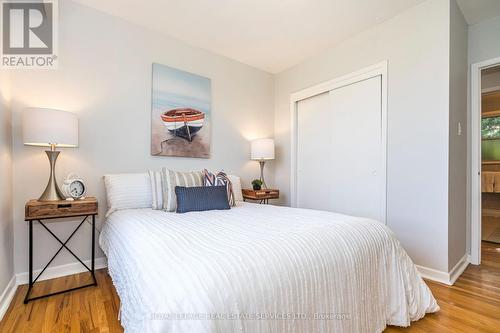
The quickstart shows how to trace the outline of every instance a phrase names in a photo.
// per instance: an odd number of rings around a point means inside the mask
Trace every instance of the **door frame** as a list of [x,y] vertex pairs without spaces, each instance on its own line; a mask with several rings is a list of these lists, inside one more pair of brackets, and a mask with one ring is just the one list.
[[291,171],[290,178],[291,204],[292,208],[297,206],[297,113],[297,106],[299,101],[336,89],[375,77],[381,76],[381,107],[382,111],[381,120],[382,132],[381,130],[382,142],[382,169],[380,173],[382,186],[381,191],[382,203],[382,222],[386,225],[387,209],[387,110],[388,106],[387,99],[387,86],[388,60],[381,62],[319,84],[296,92],[290,95],[291,129]]
[[471,111],[471,135],[470,142],[471,146],[470,153],[470,171],[469,175],[470,179],[469,201],[470,209],[470,230],[469,234],[470,254],[470,262],[475,265],[481,264],[481,200],[482,195],[481,190],[481,97],[482,93],[481,80],[481,76],[482,70],[500,65],[500,57],[479,62],[471,65],[470,83]]

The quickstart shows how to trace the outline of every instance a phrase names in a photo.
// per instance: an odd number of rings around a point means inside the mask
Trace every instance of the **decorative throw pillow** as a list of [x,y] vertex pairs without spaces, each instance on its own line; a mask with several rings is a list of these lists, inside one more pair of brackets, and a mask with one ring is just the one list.
[[231,206],[235,206],[235,201],[231,182],[227,175],[222,171],[216,175],[205,169],[203,170],[204,180],[204,186],[226,186],[228,201]]
[[151,184],[152,194],[152,209],[157,210],[162,210],[163,208],[163,195],[161,171],[156,171],[150,170],[148,171],[149,175]]
[[235,204],[237,202],[241,202],[245,201],[243,199],[241,183],[240,177],[233,175],[228,175],[228,177],[231,183],[233,195],[235,200]]
[[176,208],[177,201],[175,191],[176,186],[190,187],[197,186],[203,186],[203,176],[202,172],[197,171],[187,172],[178,172],[163,168],[161,172],[162,186],[163,209],[170,212],[174,212]]
[[184,213],[194,211],[223,210],[230,209],[225,185],[220,186],[214,186],[186,187],[176,186],[175,190],[177,201],[177,206],[176,213]]

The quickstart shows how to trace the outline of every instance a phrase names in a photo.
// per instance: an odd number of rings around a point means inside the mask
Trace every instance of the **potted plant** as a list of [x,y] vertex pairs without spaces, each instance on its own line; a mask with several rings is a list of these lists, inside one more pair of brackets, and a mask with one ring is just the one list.
[[261,190],[261,187],[263,183],[262,181],[258,179],[254,179],[251,183],[253,188],[253,190]]

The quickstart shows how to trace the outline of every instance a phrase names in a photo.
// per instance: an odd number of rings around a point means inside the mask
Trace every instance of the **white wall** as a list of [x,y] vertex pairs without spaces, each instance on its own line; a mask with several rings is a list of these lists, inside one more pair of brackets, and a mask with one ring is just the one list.
[[500,16],[469,26],[468,43],[468,58],[469,64],[471,64],[495,58],[500,57],[500,44],[499,40],[500,32]]
[[[290,120],[289,99],[291,93],[357,70],[384,60],[388,59],[388,171],[387,182],[388,226],[393,230],[415,263],[444,272],[448,272],[448,204],[449,88],[450,52],[449,45],[450,19],[449,1],[429,0],[383,23],[353,37],[343,43],[277,75],[275,83],[275,132],[278,159],[275,164],[276,183],[283,193],[289,193],[290,175]],[[289,198],[285,197],[283,203],[289,203]]]
[[12,189],[12,153],[11,130],[10,92],[8,78],[6,72],[0,72],[0,296],[11,279],[14,271],[13,258],[13,230]]
[[[101,222],[105,211],[105,200],[102,176],[107,173],[140,172],[165,166],[180,170],[211,168],[241,175],[246,184],[258,176],[258,164],[249,160],[249,139],[273,136],[273,77],[267,73],[203,50],[186,45],[179,41],[128,23],[122,20],[69,1],[60,1],[60,44],[59,69],[48,71],[13,71],[12,85],[14,174],[15,272],[27,272],[27,226],[23,222],[24,204],[28,199],[38,197],[45,186],[48,176],[48,162],[42,148],[23,146],[21,134],[20,113],[25,106],[52,107],[77,113],[80,121],[80,148],[63,150],[58,160],[57,173],[60,181],[68,172],[76,172],[88,182],[88,194],[99,197]],[[212,82],[212,138],[210,159],[175,158],[150,156],[151,67],[153,62],[167,65],[211,78]],[[35,229],[36,247],[35,269],[40,267],[59,246],[38,225]],[[83,234],[78,234],[70,244],[82,258],[90,258],[89,226],[85,225]],[[50,225],[58,235],[67,235],[77,222],[68,223],[56,222]],[[75,261],[66,253],[54,263],[61,264]],[[273,163],[268,164],[269,184],[273,184]],[[97,257],[103,256],[99,250]]]
[[[467,40],[468,26],[455,0],[450,0],[450,77],[449,136],[449,224],[448,239],[449,249],[448,272],[464,257],[467,251],[467,194],[467,78],[468,67],[467,58]],[[461,136],[458,132],[459,123],[461,128]]]

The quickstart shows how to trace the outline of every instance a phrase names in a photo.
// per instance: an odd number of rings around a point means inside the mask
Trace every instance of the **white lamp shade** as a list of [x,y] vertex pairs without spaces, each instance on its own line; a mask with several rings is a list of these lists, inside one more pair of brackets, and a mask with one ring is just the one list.
[[26,108],[23,112],[22,117],[23,141],[25,145],[42,146],[51,146],[52,144],[58,147],[78,147],[78,118],[74,113],[52,109],[40,108]]
[[274,139],[257,139],[252,141],[251,142],[251,160],[271,160],[275,158],[275,154]]

